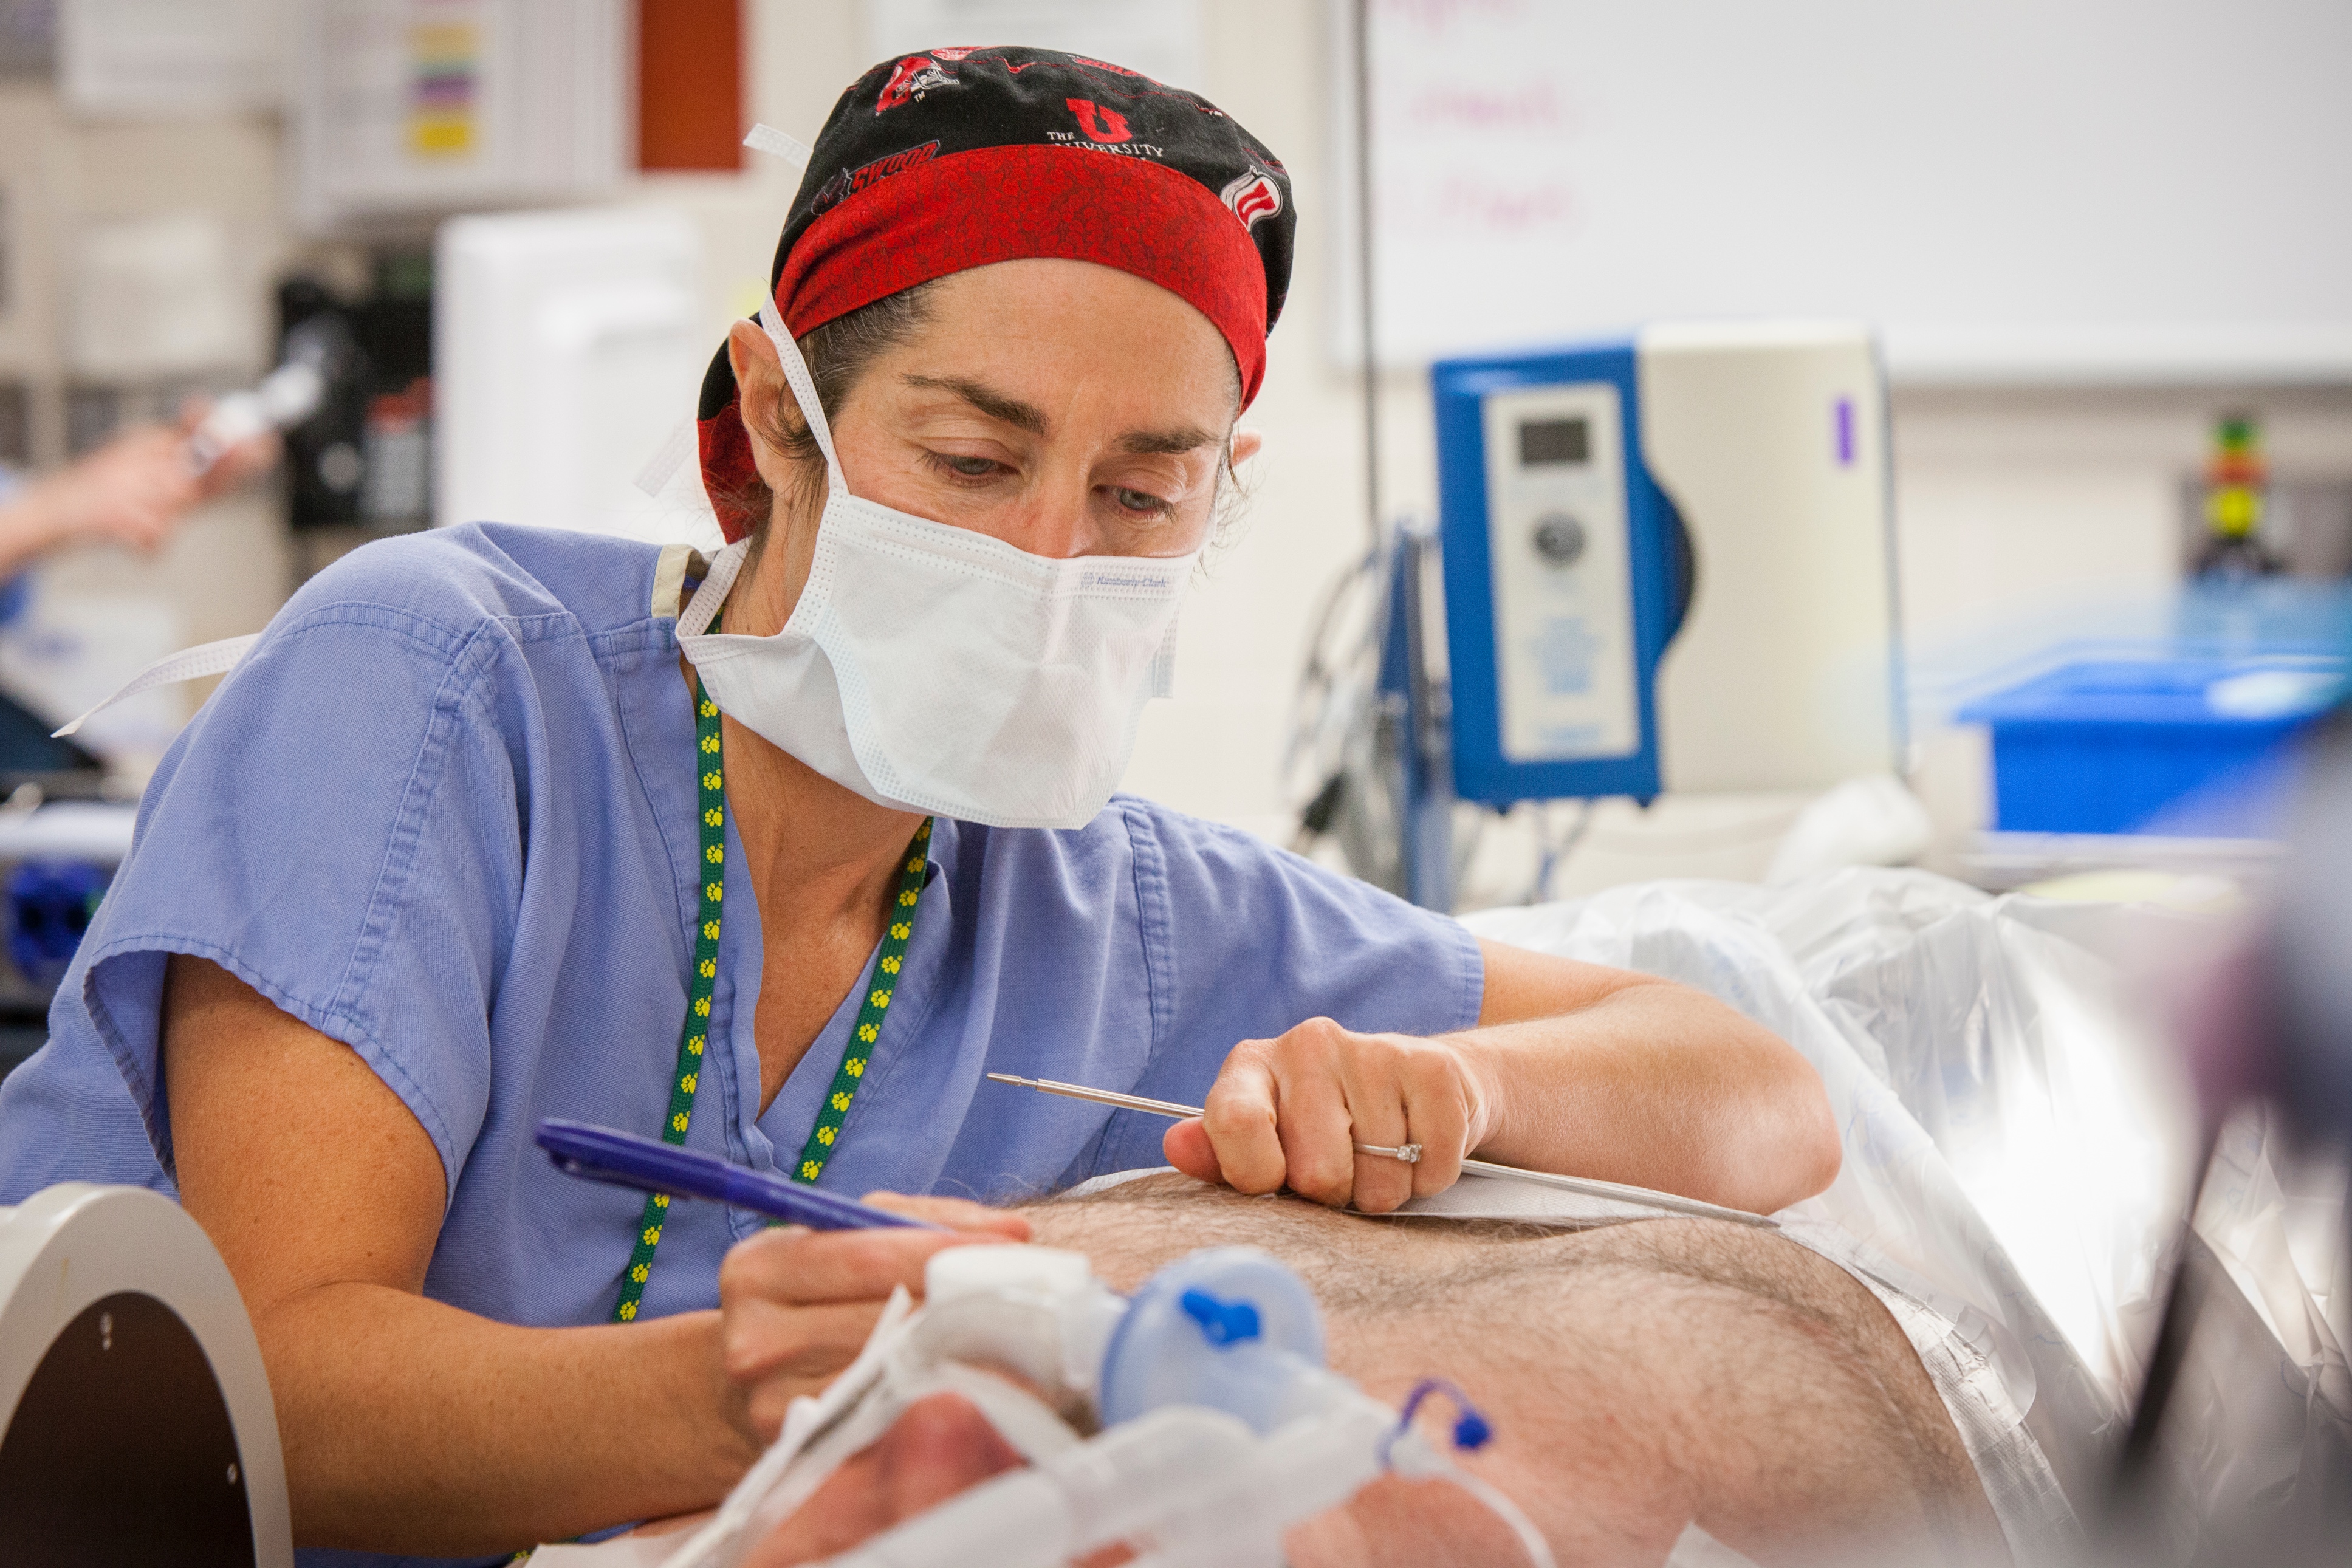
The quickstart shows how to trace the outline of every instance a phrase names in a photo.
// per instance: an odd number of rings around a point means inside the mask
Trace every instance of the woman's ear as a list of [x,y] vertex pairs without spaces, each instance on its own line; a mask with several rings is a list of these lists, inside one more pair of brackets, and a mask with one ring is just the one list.
[[1254,430],[1236,430],[1233,434],[1230,444],[1230,462],[1232,466],[1236,467],[1249,461],[1262,450],[1264,438],[1261,433]]
[[793,429],[801,423],[796,409],[786,412],[787,388],[776,346],[760,323],[738,319],[730,328],[727,344],[730,367],[737,384],[740,409],[758,471],[772,491],[782,494],[793,472],[793,461],[772,442],[770,432]]

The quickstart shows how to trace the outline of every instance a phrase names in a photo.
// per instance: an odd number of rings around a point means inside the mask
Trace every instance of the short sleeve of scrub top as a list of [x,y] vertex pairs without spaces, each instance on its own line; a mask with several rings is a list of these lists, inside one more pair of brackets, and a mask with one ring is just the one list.
[[[468,526],[366,546],[305,585],[173,745],[143,797],[135,841],[55,1000],[49,1043],[0,1086],[0,1203],[66,1178],[136,1182],[173,1193],[171,1121],[157,1042],[168,955],[205,957],[365,1061],[425,1131],[442,1164],[447,1206],[425,1288],[435,1298],[507,1322],[554,1325],[607,1321],[640,1219],[638,1195],[562,1176],[530,1141],[539,1120],[560,1115],[656,1134],[677,1073],[700,886],[694,719],[673,629],[688,551],[555,530]],[[1004,1199],[1041,1194],[1106,1171],[1159,1163],[1164,1122],[989,1083],[987,1071],[1042,1075],[1198,1103],[1232,1046],[1325,1014],[1352,1028],[1435,1034],[1475,1022],[1484,978],[1478,946],[1462,927],[1243,834],[1123,796],[1082,830],[1003,831],[939,821],[898,991],[820,1182],[853,1195],[880,1187]],[[752,1019],[763,959],[758,913],[740,849],[730,833],[718,977],[687,1145],[757,1168],[794,1168],[834,1084],[866,985],[855,986],[765,1109]],[[703,1204],[670,1207],[641,1315],[709,1307],[725,1248],[761,1222]]]

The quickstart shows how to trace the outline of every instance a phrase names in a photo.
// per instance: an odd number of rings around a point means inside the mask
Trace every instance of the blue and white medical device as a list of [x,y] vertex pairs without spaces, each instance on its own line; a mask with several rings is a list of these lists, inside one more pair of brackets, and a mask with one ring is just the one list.
[[1652,325],[1628,340],[1442,362],[1433,367],[1446,656],[1442,683],[1423,648],[1419,559],[1431,541],[1406,541],[1393,586],[1383,689],[1404,698],[1416,742],[1404,758],[1406,879],[1416,900],[1444,904],[1451,887],[1442,822],[1454,798],[1498,808],[1541,799],[1824,789],[1853,778],[1898,772],[1903,747],[1885,385],[1873,336],[1859,324],[1736,322]]
[[1631,341],[1548,353],[1440,362],[1433,371],[1441,481],[1442,539],[1451,674],[1454,789],[1460,798],[1499,804],[1544,797],[1625,795],[1646,800],[1660,790],[1654,674],[1689,603],[1691,557],[1683,522],[1642,461],[1636,349]]

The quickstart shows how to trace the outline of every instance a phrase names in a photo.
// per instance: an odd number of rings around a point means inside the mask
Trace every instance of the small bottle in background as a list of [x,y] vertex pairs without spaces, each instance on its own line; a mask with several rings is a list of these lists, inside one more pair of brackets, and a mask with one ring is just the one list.
[[2204,512],[2208,534],[2196,563],[2200,578],[2240,579],[2277,574],[2284,570],[2284,560],[2263,540],[2263,527],[2269,510],[2268,470],[2256,422],[2247,414],[2229,414],[2217,421],[2213,450],[2207,465]]

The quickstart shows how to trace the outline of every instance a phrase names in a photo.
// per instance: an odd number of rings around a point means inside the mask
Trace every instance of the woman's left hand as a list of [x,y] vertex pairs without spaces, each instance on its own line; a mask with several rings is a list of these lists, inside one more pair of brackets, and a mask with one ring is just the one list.
[[[1373,1213],[1391,1212],[1412,1197],[1444,1191],[1458,1178],[1461,1161],[1486,1137],[1496,1092],[1485,1071],[1459,1044],[1446,1040],[1351,1032],[1326,1017],[1299,1024],[1276,1039],[1244,1041],[1231,1052],[1204,1102],[1204,1117],[1179,1122],[1164,1135],[1163,1151],[1170,1163],[1189,1175],[1255,1195],[1287,1188],[1324,1204]],[[1395,1148],[1408,1142],[1422,1147],[1418,1163],[1357,1152],[1356,1144]]]

